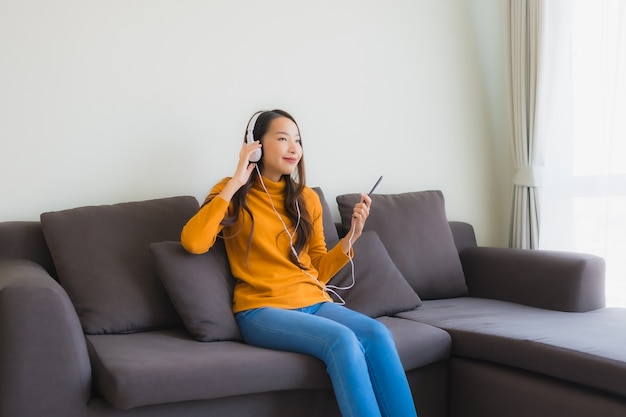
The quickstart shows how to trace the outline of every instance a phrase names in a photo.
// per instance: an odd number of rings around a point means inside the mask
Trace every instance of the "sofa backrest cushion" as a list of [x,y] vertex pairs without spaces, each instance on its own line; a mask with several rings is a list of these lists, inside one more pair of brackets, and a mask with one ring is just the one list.
[[323,212],[323,224],[325,239],[326,244],[328,249],[333,247],[339,242],[339,238],[336,226],[333,219],[332,213],[322,190],[318,187],[314,187],[313,189],[318,195],[322,206]]
[[420,298],[409,285],[392,261],[375,231],[369,231],[363,233],[353,246],[354,252],[353,262],[354,266],[354,272],[350,262],[329,281],[328,286],[340,287],[334,290],[337,294],[331,294],[334,300],[339,302],[344,299],[346,307],[372,317],[391,316],[397,313],[411,310],[420,306],[421,302]]
[[172,302],[188,331],[196,340],[204,342],[232,340],[242,340],[232,309],[235,280],[231,273],[223,239],[218,239],[210,250],[203,254],[192,254],[186,251],[178,241],[154,243],[150,245],[150,251],[154,260],[158,274]]
[[198,209],[198,202],[194,197],[182,196],[147,201],[84,207],[41,214],[41,225],[57,271],[59,281],[70,297],[76,309],[84,331],[89,334],[123,333],[181,326],[181,322],[158,277],[149,250],[149,244],[153,242],[179,239],[182,228],[186,222]]
[[[376,231],[394,263],[407,281],[422,299],[433,299],[457,297],[468,293],[459,256],[445,211],[444,197],[442,191],[423,191],[397,194],[373,194],[370,214],[364,229]],[[349,228],[354,205],[360,200],[360,194],[346,194],[336,196],[343,226]]]

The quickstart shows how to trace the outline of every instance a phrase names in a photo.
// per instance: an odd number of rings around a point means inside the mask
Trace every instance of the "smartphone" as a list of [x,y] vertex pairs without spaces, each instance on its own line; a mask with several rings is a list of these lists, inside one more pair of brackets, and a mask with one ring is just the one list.
[[383,177],[382,175],[381,175],[372,188],[368,194],[370,197],[375,190],[381,181]]

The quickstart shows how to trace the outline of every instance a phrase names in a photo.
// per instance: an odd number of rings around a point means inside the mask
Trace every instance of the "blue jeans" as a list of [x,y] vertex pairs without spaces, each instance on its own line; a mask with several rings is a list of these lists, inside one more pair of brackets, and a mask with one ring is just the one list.
[[304,308],[292,310],[272,308],[258,308],[237,313],[236,318],[245,343],[265,348],[302,353],[314,356],[325,363],[332,382],[336,398],[343,417],[407,417],[416,416],[412,395],[390,331],[378,321],[334,303],[326,302]]

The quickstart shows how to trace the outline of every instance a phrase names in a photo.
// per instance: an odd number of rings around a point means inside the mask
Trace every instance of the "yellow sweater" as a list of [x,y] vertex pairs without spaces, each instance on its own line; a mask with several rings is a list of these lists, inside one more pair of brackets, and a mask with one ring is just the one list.
[[[288,259],[291,250],[289,237],[271,205],[268,196],[258,180],[248,194],[247,201],[254,218],[254,233],[249,255],[247,251],[251,222],[249,215],[242,211],[238,224],[223,229],[225,244],[232,273],[238,280],[235,288],[233,312],[237,312],[260,307],[273,307],[290,309],[304,307],[330,299],[319,283],[326,284],[349,260],[339,244],[327,252],[323,232],[322,207],[318,196],[311,188],[305,188],[303,198],[311,215],[314,227],[307,246],[299,255],[300,261],[305,267],[306,273]],[[207,198],[212,200],[206,204],[188,221],[181,233],[181,243],[188,252],[198,254],[207,252],[213,245],[222,227],[220,223],[231,209],[229,203],[218,195],[230,178],[225,178],[213,188]],[[292,234],[294,225],[290,222],[284,209],[284,181],[276,182],[263,178],[276,209]]]

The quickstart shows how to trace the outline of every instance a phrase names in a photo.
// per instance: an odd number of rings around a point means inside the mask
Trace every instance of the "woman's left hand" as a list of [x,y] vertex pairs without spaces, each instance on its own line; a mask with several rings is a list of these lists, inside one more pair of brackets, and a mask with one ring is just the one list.
[[355,204],[353,211],[351,225],[350,229],[341,242],[342,248],[345,253],[350,256],[353,243],[359,238],[362,233],[366,220],[369,215],[371,203],[371,198],[365,194],[361,194],[361,199],[359,203]]
[[357,239],[361,234],[363,230],[366,220],[369,215],[371,203],[371,198],[365,194],[361,194],[361,199],[359,203],[355,204],[353,211],[352,217],[351,228],[349,232],[348,231],[348,236],[351,236],[353,241]]

